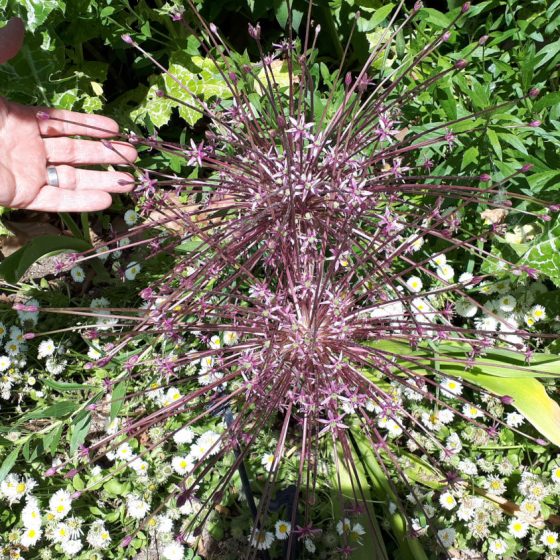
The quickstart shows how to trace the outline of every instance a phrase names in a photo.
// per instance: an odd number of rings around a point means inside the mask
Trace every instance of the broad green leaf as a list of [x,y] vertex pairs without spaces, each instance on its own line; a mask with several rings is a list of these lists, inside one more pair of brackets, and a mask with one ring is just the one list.
[[560,406],[547,393],[543,385],[536,379],[523,379],[499,377],[476,373],[469,371],[464,371],[461,376],[475,384],[499,396],[509,396],[513,398],[513,405],[543,436],[556,445],[560,446]]
[[18,282],[28,269],[38,260],[42,257],[66,251],[83,251],[91,249],[91,245],[82,240],[70,237],[50,235],[33,239],[20,249],[5,259],[0,264],[0,277],[9,282],[14,283]]
[[[359,462],[368,475],[371,491],[375,498],[387,506],[389,502],[398,503],[398,498],[393,491],[391,484],[371,448],[371,444],[360,430],[352,430],[354,448],[358,456]],[[389,522],[399,548],[399,558],[410,560],[429,560],[419,540],[409,537],[407,529],[407,522],[398,509],[392,513],[388,509],[384,513]],[[378,557],[373,555],[364,555],[364,560]]]
[[[371,499],[369,481],[364,470],[363,463],[347,456],[339,443],[337,447],[338,465],[333,471],[332,479],[333,495],[332,500],[336,519],[341,519],[345,517],[340,498],[339,491],[345,501],[351,501],[356,496],[363,492],[367,501]],[[361,514],[356,520],[361,523],[366,531],[362,538],[362,545],[356,547],[351,557],[352,560],[369,560],[372,556],[381,560],[388,560],[389,557],[383,541],[380,537],[381,532],[374,512],[370,509],[370,514]]]
[[535,241],[529,250],[523,257],[519,263],[535,268],[541,273],[551,279],[556,285],[560,287],[560,220],[557,220],[555,223],[547,227],[543,233]]

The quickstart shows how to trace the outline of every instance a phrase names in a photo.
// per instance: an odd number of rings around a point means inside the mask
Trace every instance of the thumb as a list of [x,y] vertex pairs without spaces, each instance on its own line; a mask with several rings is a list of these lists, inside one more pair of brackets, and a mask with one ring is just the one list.
[[0,30],[0,64],[7,61],[16,55],[22,46],[25,28],[22,20],[16,17],[9,20],[6,26]]

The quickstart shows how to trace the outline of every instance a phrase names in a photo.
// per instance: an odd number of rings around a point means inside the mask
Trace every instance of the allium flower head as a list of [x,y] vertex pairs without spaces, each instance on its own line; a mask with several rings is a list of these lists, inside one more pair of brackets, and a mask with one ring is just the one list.
[[[416,126],[407,107],[433,84],[465,69],[470,53],[462,53],[458,62],[451,54],[443,71],[423,80],[414,72],[448,41],[456,19],[411,61],[394,62],[384,73],[375,71],[398,33],[409,33],[419,5],[398,21],[395,13],[357,76],[336,73],[332,84],[323,83],[314,57],[317,29],[309,21],[301,38],[289,35],[271,54],[264,52],[259,24],[248,28],[262,59],[242,65],[232,56],[218,29],[194,13],[203,39],[202,46],[228,90],[211,103],[201,99],[182,83],[183,106],[201,112],[209,121],[205,138],[183,146],[135,137],[134,141],[182,157],[198,178],[145,170],[139,174],[137,196],[143,215],[157,211],[161,233],[137,243],[149,255],[178,254],[170,270],[140,293],[144,303],[134,316],[96,305],[94,315],[134,326],[120,333],[97,364],[103,367],[125,350],[136,358],[127,362],[121,379],[142,383],[154,407],[90,447],[93,455],[111,453],[124,463],[135,458],[123,437],[134,437],[177,416],[183,425],[157,443],[171,439],[190,448],[173,457],[170,470],[177,483],[172,499],[193,515],[185,531],[199,530],[237,472],[243,470],[261,436],[273,428],[277,436],[272,449],[256,458],[257,468],[266,475],[258,506],[247,497],[255,522],[247,543],[255,550],[269,550],[276,536],[289,550],[301,539],[310,550],[317,531],[311,520],[319,479],[327,476],[349,514],[339,520],[340,552],[349,555],[365,531],[376,524],[355,464],[365,461],[393,477],[421,504],[399,456],[406,444],[451,486],[461,477],[445,465],[462,448],[460,437],[442,439],[438,432],[456,417],[468,422],[479,438],[494,439],[504,422],[493,412],[469,401],[475,393],[494,396],[465,377],[494,346],[525,356],[532,337],[508,315],[518,304],[511,294],[503,294],[493,306],[478,284],[496,280],[490,272],[465,272],[461,265],[470,257],[479,264],[489,259],[511,275],[527,278],[535,271],[488,254],[484,244],[495,234],[496,213],[475,236],[469,225],[478,207],[515,213],[511,203],[527,197],[508,190],[509,180],[527,169],[493,181],[491,176],[443,176],[439,168],[468,135],[479,133],[476,117],[491,118],[494,108],[425,127]],[[280,490],[277,484],[289,446],[296,445],[299,454],[286,521],[265,525]],[[127,496],[127,514],[142,525],[160,511],[138,495]],[[233,457],[227,472],[205,496],[196,494],[219,461]],[[429,526],[443,550],[453,546],[456,532]],[[201,417],[215,418],[216,428],[200,434],[190,430]],[[143,266],[131,260],[122,273],[129,281],[140,277]],[[523,213],[537,218],[549,211],[545,202],[536,201]],[[452,490],[441,492],[440,505],[450,511],[458,505]],[[170,543],[162,554],[170,560],[182,554],[182,544]],[[528,530],[521,520],[509,526],[512,535],[521,539]],[[165,70],[128,35],[124,40]],[[488,319],[478,331],[469,320],[477,314]],[[405,514],[405,506],[395,496],[395,509]],[[169,70],[165,77],[179,81]]]

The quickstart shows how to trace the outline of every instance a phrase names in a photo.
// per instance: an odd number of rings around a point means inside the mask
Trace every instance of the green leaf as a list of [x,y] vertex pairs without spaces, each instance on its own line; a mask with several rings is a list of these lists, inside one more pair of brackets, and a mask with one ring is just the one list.
[[[528,176],[527,180],[531,188],[531,192],[538,193],[543,187],[547,186],[547,191],[560,189],[560,170],[551,170],[538,173],[534,173]],[[550,180],[553,184],[548,184]]]
[[91,249],[91,245],[82,240],[64,236],[49,235],[33,239],[20,249],[5,259],[0,264],[0,277],[9,282],[14,283],[18,282],[28,269],[37,261],[44,256],[56,254],[65,251],[70,251],[79,252]]
[[44,409],[36,410],[27,413],[22,419],[28,420],[29,419],[57,418],[61,418],[74,412],[81,406],[80,402],[72,401],[60,401],[60,402],[52,405]]
[[126,381],[122,381],[115,386],[112,393],[110,411],[110,415],[111,421],[115,419],[124,405],[124,398],[126,394]]
[[125,489],[125,485],[120,482],[115,478],[112,478],[103,485],[103,489],[111,495],[116,496],[120,496],[124,494]]
[[159,128],[167,124],[171,118],[172,110],[175,105],[175,103],[168,99],[162,98],[157,95],[157,91],[160,89],[157,85],[153,85],[149,90],[143,103],[136,109],[130,113],[130,117],[134,122],[141,123],[144,118],[148,116],[153,124]]
[[386,20],[393,10],[395,5],[394,3],[389,3],[382,7],[377,10],[369,17],[361,18],[367,21],[367,29],[363,29],[363,31],[370,31]]
[[520,263],[537,269],[541,273],[545,275],[549,278],[560,288],[560,220],[558,220],[552,225],[547,224],[545,231],[533,242],[531,247],[521,260]]
[[461,376],[479,386],[499,396],[509,396],[513,398],[513,405],[543,436],[556,445],[560,445],[560,406],[547,393],[541,382],[536,379],[524,379],[497,377],[468,371],[464,371]]
[[521,139],[514,135],[509,133],[500,133],[499,138],[504,141],[514,148],[520,152],[524,154],[528,154],[527,150]]
[[551,43],[546,46],[537,53],[537,58],[542,57],[536,65],[534,69],[537,69],[544,65],[552,59],[560,55],[560,39],[552,43]]
[[554,93],[549,93],[543,96],[535,102],[534,107],[533,106],[535,112],[540,112],[542,109],[560,104],[560,92],[552,92]]
[[47,378],[43,380],[43,384],[51,388],[62,392],[69,391],[73,391],[85,389],[89,389],[93,388],[89,385],[75,383],[65,382],[61,382],[51,379]]
[[500,160],[502,159],[502,151],[500,143],[498,136],[495,131],[491,129],[487,129],[487,136],[494,151]]
[[49,451],[52,457],[58,450],[58,445],[62,436],[64,426],[61,423],[57,428],[53,429],[45,436],[43,441],[45,449]]
[[2,482],[9,473],[15,463],[22,447],[18,446],[11,451],[9,455],[5,458],[0,468],[0,482]]
[[[180,101],[164,100],[169,102],[171,107],[178,107],[180,116],[192,126],[202,117],[196,97],[200,97],[205,100],[215,97],[226,99],[231,98],[232,94],[215,63],[209,58],[203,58],[199,56],[190,57],[182,51],[178,51],[171,56],[169,68],[169,74],[165,74],[163,78],[165,89],[169,95]],[[186,103],[194,108],[184,105],[180,102]]]
[[446,28],[452,23],[448,16],[439,11],[432,8],[423,8],[420,12],[420,17],[424,20],[431,23],[436,26],[442,28]]
[[83,444],[89,432],[91,421],[91,414],[92,413],[88,412],[78,421],[73,425],[72,430],[72,434],[70,440],[70,455],[74,454],[77,450],[79,446]]
[[22,3],[27,11],[26,27],[34,32],[38,27],[42,25],[53,11],[58,9],[64,12],[65,5],[63,1],[59,0],[22,0]]

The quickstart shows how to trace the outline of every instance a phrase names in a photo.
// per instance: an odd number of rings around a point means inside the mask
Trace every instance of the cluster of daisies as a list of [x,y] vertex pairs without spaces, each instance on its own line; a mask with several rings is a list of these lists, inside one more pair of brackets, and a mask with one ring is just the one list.
[[[38,379],[37,371],[45,372],[48,377],[57,377],[66,370],[67,362],[64,356],[65,350],[62,345],[58,345],[51,339],[42,340],[38,345],[36,355],[37,361],[29,362],[30,349],[25,334],[36,326],[39,318],[39,311],[17,311],[16,324],[6,324],[0,321],[0,341],[3,351],[0,355],[0,399],[19,410],[25,398],[31,395],[35,399],[40,399],[46,394]],[[28,299],[25,304],[33,308],[39,305],[35,299]]]
[[6,501],[11,509],[20,505],[20,528],[13,531],[7,535],[10,546],[10,558],[22,557],[20,547],[25,550],[40,546],[44,546],[52,558],[52,549],[69,556],[79,553],[84,548],[84,538],[91,549],[99,551],[108,549],[111,543],[111,536],[102,520],[95,520],[88,525],[87,532],[83,517],[71,515],[73,497],[71,493],[64,489],[59,489],[50,496],[47,507],[42,509],[39,498],[33,494],[33,490],[37,488],[37,482],[33,479],[11,474],[0,484],[0,498]]
[[[431,428],[445,437],[445,452],[440,454],[440,461],[462,476],[456,482],[441,487],[439,491],[429,490],[423,491],[418,486],[408,497],[411,507],[412,526],[419,536],[426,535],[436,527],[442,527],[437,530],[438,537],[446,548],[471,552],[476,557],[476,551],[486,550],[487,558],[510,558],[523,551],[530,550],[541,552],[543,558],[552,559],[558,557],[558,531],[550,530],[551,524],[544,524],[557,511],[560,504],[560,461],[556,459],[532,469],[522,464],[518,455],[509,451],[510,445],[491,445],[484,433],[468,427],[456,431],[451,429],[453,422],[444,423],[437,419]],[[486,406],[499,416],[508,417],[508,423],[518,425],[522,422],[522,417],[516,413],[500,414],[501,403],[487,401]],[[407,446],[412,449],[416,448],[414,443]],[[473,408],[472,415],[476,416],[477,412]],[[543,471],[536,475],[533,470]]]

